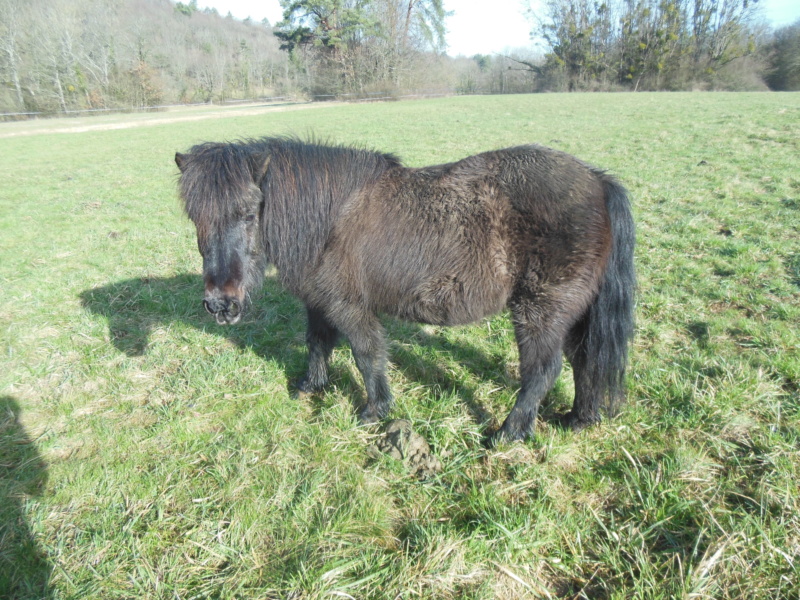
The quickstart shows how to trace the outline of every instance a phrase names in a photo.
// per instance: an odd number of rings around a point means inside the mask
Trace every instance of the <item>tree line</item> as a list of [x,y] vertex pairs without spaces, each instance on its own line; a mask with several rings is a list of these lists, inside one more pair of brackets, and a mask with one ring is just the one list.
[[751,0],[547,0],[528,11],[532,35],[540,44],[491,56],[451,57],[446,54],[445,35],[448,14],[441,0],[280,0],[284,12],[280,23],[242,21],[197,6],[197,0],[0,0],[0,112],[64,112],[81,109],[125,108],[270,96],[336,97],[424,89],[462,93],[513,93],[578,90],[774,89],[800,89],[800,22],[773,32],[759,23],[757,5]]
[[693,88],[716,89],[758,88],[769,77],[781,52],[766,27],[760,24],[757,0],[543,0],[544,9],[536,13],[529,7],[529,13],[537,34],[545,41],[549,50],[541,64],[531,66],[539,75],[543,86],[572,90],[622,88],[637,90],[676,90]]

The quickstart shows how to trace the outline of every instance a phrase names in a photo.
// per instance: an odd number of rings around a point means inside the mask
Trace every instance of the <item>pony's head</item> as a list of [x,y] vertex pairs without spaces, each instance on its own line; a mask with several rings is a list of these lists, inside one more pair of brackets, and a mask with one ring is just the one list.
[[248,306],[251,292],[261,284],[267,263],[262,221],[264,198],[260,187],[269,163],[269,153],[249,146],[230,144],[207,143],[193,147],[188,154],[175,154],[175,160],[181,172],[179,186],[186,213],[196,226],[198,247],[203,259],[203,276],[205,284],[204,308],[221,324],[236,324]]

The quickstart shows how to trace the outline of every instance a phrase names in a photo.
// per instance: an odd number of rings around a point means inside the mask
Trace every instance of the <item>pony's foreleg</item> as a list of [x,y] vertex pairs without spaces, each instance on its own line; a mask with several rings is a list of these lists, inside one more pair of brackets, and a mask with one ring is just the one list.
[[551,332],[543,333],[525,323],[516,323],[515,330],[520,358],[521,387],[514,406],[496,435],[496,437],[509,441],[521,440],[533,434],[540,404],[543,398],[552,387],[561,370],[562,358],[562,341]]
[[361,373],[363,378],[367,396],[366,404],[359,413],[360,423],[367,424],[376,422],[388,415],[393,401],[386,374],[387,362],[387,347],[384,330],[377,317],[371,314],[362,313],[358,315],[350,315],[345,324],[340,325],[340,329],[348,338],[357,367]]
[[308,326],[306,337],[309,355],[307,373],[297,385],[299,392],[311,393],[321,389],[328,383],[328,361],[339,336],[338,330],[330,324],[321,311],[307,307]]

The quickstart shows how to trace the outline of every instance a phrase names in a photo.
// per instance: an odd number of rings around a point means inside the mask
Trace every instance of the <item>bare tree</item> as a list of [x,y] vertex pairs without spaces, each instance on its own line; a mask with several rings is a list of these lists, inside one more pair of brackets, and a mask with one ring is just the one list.
[[0,22],[0,50],[4,58],[2,65],[5,76],[9,78],[15,94],[16,106],[17,110],[24,110],[25,105],[20,74],[22,66],[20,53],[22,21],[23,2],[19,0],[0,0],[0,14],[4,15]]

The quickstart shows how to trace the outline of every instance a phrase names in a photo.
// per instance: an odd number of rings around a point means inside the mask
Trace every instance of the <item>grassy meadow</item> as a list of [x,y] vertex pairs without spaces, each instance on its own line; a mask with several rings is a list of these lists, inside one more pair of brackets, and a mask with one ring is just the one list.
[[[463,97],[363,105],[329,105],[259,114],[233,110],[212,119],[169,122],[136,117],[136,127],[81,131],[74,120],[0,126],[0,599],[265,599],[800,598],[800,94],[716,94],[712,93]],[[193,228],[177,204],[175,155],[199,141],[295,133],[394,152],[412,167],[450,161],[485,150],[534,141],[563,150],[617,174],[631,192],[638,229],[639,293],[627,406],[616,419],[577,434],[558,428],[551,417],[571,404],[572,385],[568,366],[547,399],[533,441],[486,449],[483,433],[506,416],[516,393],[516,351],[507,314],[464,328],[446,329],[389,321],[391,380],[397,400],[392,416],[410,419],[441,458],[445,469],[438,477],[418,482],[395,459],[367,457],[376,430],[357,426],[353,408],[364,400],[361,381],[346,343],[334,351],[331,388],[311,398],[294,398],[290,386],[305,370],[303,308],[270,277],[248,318],[233,328],[218,327],[201,307],[202,285]],[[94,123],[127,124],[124,114]]]

